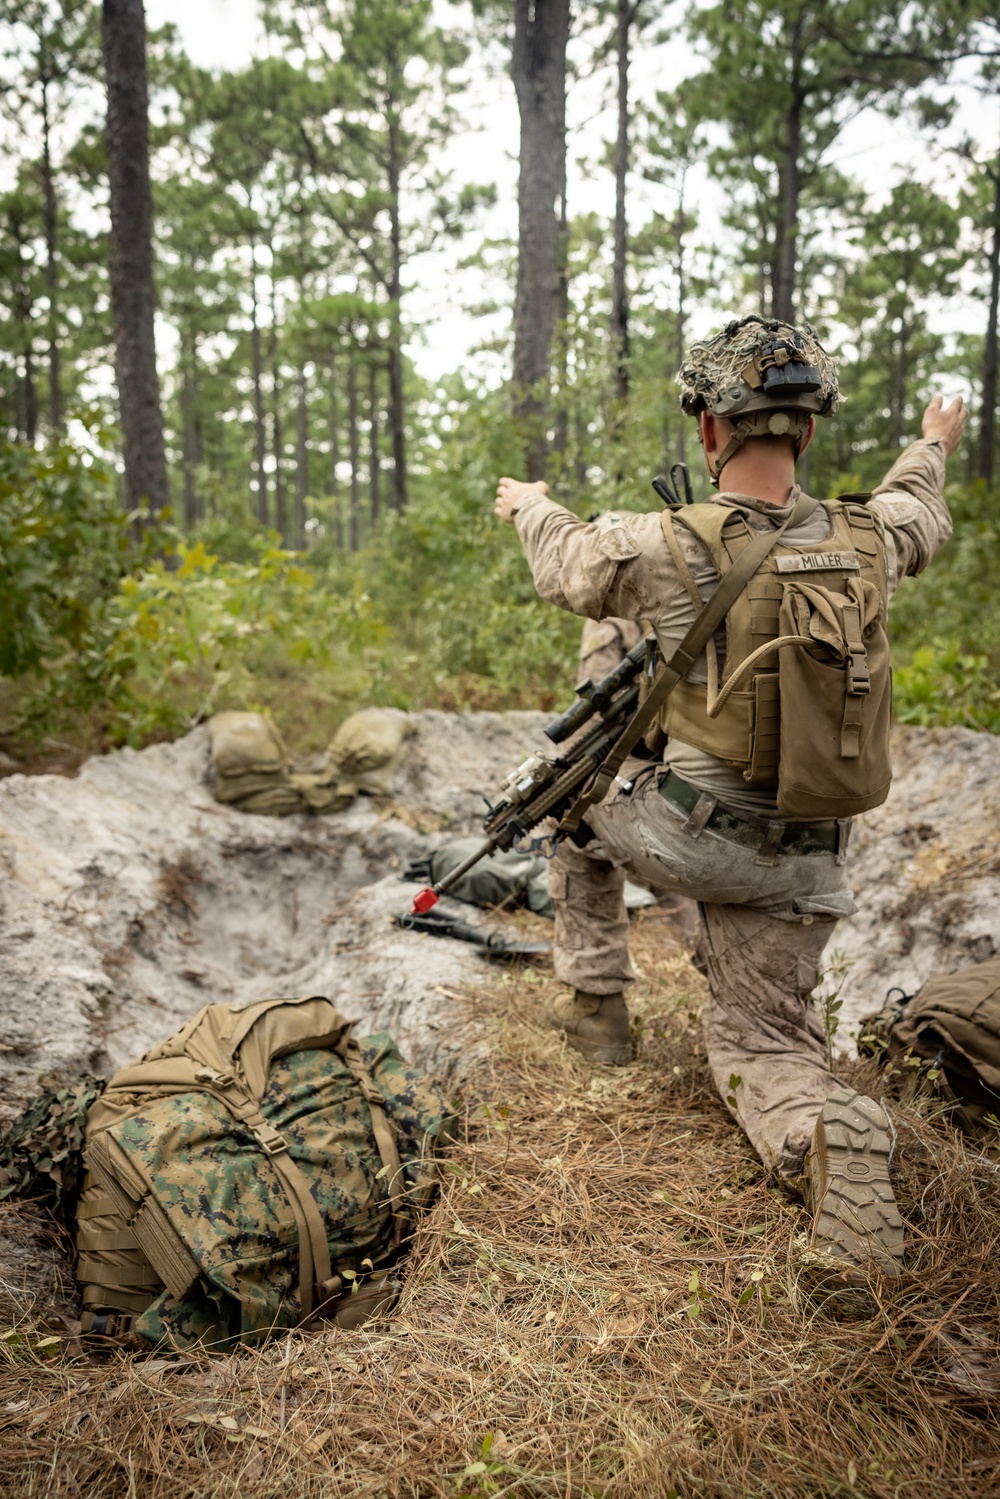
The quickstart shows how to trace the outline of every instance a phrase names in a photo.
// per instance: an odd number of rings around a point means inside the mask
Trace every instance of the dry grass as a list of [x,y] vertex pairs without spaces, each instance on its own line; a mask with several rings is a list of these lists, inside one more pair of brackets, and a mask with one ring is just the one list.
[[899,1109],[899,1197],[913,1240],[913,1274],[864,1321],[839,1321],[807,1296],[796,1242],[803,1216],[766,1179],[709,1086],[693,1023],[701,986],[657,912],[638,923],[636,947],[644,975],[636,997],[645,1035],[640,1061],[626,1069],[590,1071],[537,1024],[548,974],[499,975],[471,998],[497,1031],[491,1062],[475,1075],[466,1140],[451,1159],[440,1201],[421,1231],[400,1314],[380,1330],[292,1336],[259,1352],[181,1362],[116,1352],[100,1360],[37,1344],[44,1328],[26,1317],[0,1371],[0,1489],[6,1495],[137,1499],[319,1499],[328,1496],[660,1496],[797,1499],[977,1499],[1000,1492],[996,1349],[974,1347],[998,1321],[998,1170],[915,1107]]

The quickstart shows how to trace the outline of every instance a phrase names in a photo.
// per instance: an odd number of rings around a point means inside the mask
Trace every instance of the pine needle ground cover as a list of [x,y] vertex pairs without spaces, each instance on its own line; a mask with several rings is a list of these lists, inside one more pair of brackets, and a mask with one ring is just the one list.
[[[258,1351],[184,1361],[120,1350],[90,1357],[46,1326],[44,1300],[20,1312],[0,1346],[0,1491],[11,1498],[164,1499],[337,1499],[341,1496],[557,1496],[830,1499],[974,1499],[997,1494],[1000,1444],[996,1336],[999,1296],[1000,1172],[921,1102],[896,1108],[898,1196],[909,1233],[911,1273],[883,1303],[848,1321],[808,1293],[803,1214],[769,1183],[711,1088],[695,1024],[702,985],[660,911],[635,924],[635,949],[642,973],[633,1005],[643,1032],[639,1059],[626,1069],[587,1069],[539,1020],[554,981],[544,969],[497,975],[463,997],[494,1036],[489,1060],[469,1079],[465,1136],[449,1161],[439,1202],[421,1229],[398,1316],[369,1330],[290,1335]],[[856,1064],[853,1076],[869,1088],[880,1084]]]

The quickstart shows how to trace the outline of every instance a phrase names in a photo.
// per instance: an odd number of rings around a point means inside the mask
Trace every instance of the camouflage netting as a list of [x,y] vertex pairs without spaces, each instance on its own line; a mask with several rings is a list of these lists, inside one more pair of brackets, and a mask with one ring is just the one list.
[[[839,397],[836,367],[819,342],[815,329],[804,323],[797,328],[783,322],[752,317],[730,323],[714,337],[691,344],[677,377],[684,411],[694,414],[704,406],[720,415],[728,416],[762,407],[791,407],[830,416],[838,409]],[[787,363],[787,346],[794,347],[802,362],[812,366],[819,374],[819,390],[813,393],[769,395],[761,390],[760,372],[766,363]],[[777,359],[767,351],[774,342],[780,347]]]
[[63,1221],[69,1220],[79,1189],[83,1147],[88,1109],[105,1089],[106,1081],[89,1075],[84,1075],[72,1081],[46,1087],[0,1136],[0,1201],[15,1197],[33,1200],[49,1208]]

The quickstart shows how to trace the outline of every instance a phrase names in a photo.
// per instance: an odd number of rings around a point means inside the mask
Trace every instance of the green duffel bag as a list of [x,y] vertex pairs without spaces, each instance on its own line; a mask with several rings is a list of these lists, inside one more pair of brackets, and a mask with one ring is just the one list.
[[858,1050],[891,1063],[912,1058],[923,1064],[923,1072],[932,1072],[939,1087],[955,1104],[954,1118],[967,1132],[996,1131],[1000,1115],[1000,956],[956,972],[932,976],[913,997],[892,989],[882,1011],[862,1022]]
[[447,1135],[452,1115],[439,1089],[405,1063],[388,1034],[354,1041],[350,1023],[325,997],[208,1005],[174,1036],[116,1074],[88,1112],[84,1184],[77,1210],[78,1274],[84,1306],[84,1331],[115,1336],[132,1331],[152,1344],[177,1349],[259,1340],[276,1331],[326,1318],[348,1327],[389,1308],[399,1290],[396,1277],[413,1225],[434,1191],[435,1150]]

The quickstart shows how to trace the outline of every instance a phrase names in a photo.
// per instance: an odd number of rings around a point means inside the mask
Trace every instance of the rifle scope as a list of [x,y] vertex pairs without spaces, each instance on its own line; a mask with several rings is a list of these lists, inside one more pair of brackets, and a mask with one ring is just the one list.
[[577,702],[547,725],[544,732],[554,744],[562,743],[586,723],[595,713],[606,716],[618,691],[629,682],[643,669],[646,659],[647,645],[645,639],[638,643],[608,675],[595,685],[589,679],[576,688]]

